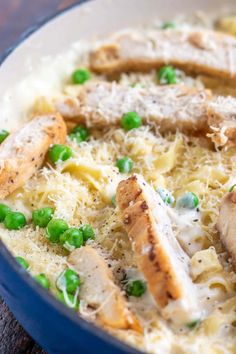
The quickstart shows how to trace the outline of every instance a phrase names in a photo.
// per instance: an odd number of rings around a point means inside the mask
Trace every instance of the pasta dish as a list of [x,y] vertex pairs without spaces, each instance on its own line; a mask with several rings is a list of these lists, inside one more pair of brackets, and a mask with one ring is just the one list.
[[[236,352],[236,188],[236,16],[227,16],[208,22],[203,14],[188,20],[178,18],[172,22],[157,22],[150,27],[123,30],[102,41],[76,44],[79,50],[68,65],[56,90],[47,90],[34,94],[15,130],[2,126],[0,133],[0,237],[22,266],[47,290],[72,311],[103,328],[115,336],[146,353],[200,353],[215,354]],[[65,67],[65,61],[59,58],[55,62],[55,76],[59,61]]]

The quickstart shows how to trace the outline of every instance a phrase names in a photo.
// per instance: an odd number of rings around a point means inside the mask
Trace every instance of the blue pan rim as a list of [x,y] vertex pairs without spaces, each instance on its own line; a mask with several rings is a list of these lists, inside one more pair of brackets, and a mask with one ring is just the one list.
[[[72,322],[91,334],[114,346],[115,347],[124,351],[124,353],[131,354],[141,354],[142,352],[128,345],[115,337],[111,335],[101,328],[93,324],[88,322],[68,309],[62,304],[52,295],[45,290],[39,285],[34,280],[18,263],[8,249],[0,239],[0,254],[9,264],[17,274],[26,283],[37,293],[39,294],[42,299],[55,309],[62,315],[68,318]],[[48,16],[39,21],[21,34],[14,44],[5,50],[1,56],[0,54],[0,67],[14,51],[34,33],[39,30],[50,21],[55,19],[61,15],[74,9],[91,0],[81,0],[76,3],[71,5],[65,9]]]

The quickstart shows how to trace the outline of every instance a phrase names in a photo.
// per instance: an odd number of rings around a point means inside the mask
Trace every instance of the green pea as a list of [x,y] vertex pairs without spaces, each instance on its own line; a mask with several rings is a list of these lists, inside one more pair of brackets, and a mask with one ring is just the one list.
[[84,242],[88,241],[90,239],[94,239],[95,235],[94,229],[93,229],[91,225],[87,224],[82,226],[81,225],[80,230],[82,230],[83,234],[83,238]]
[[138,128],[142,125],[142,120],[140,116],[135,112],[129,112],[125,114],[124,114],[121,121],[121,125],[124,130],[128,131],[133,129]]
[[69,251],[73,251],[73,250],[82,246],[84,242],[82,229],[81,230],[77,228],[69,228],[69,229],[65,231],[61,236],[60,234],[60,242],[63,246],[63,247]]
[[193,329],[197,327],[200,323],[200,319],[196,319],[198,320],[195,320],[187,324],[186,323],[186,327],[190,328],[188,329]]
[[233,192],[233,191],[236,186],[236,184],[235,184],[231,186],[229,190],[229,192]]
[[75,296],[64,291],[62,292],[58,291],[57,294],[57,299],[63,303],[65,305],[71,309],[75,311],[78,311],[79,309],[79,302],[77,298],[77,296]]
[[165,22],[161,27],[161,29],[165,30],[166,29],[175,29],[176,28],[176,24],[173,22]]
[[91,74],[90,74],[89,70],[85,69],[78,69],[74,71],[72,75],[72,82],[75,84],[83,84],[91,78]]
[[61,235],[69,228],[67,223],[64,220],[60,219],[52,219],[48,224],[47,226],[46,233],[48,239],[53,243],[58,243]]
[[5,219],[4,218],[4,223],[5,227],[9,230],[18,230],[22,228],[26,225],[26,220],[25,216],[21,213],[19,212],[15,212],[11,211],[7,213]]
[[177,208],[191,209],[195,209],[199,204],[199,200],[195,193],[189,192],[188,192],[178,198],[176,204]]
[[54,144],[49,150],[49,158],[53,164],[59,161],[65,161],[69,159],[72,155],[73,154],[72,149],[68,146],[60,144]]
[[157,191],[162,199],[165,203],[165,204],[169,205],[173,205],[173,204],[175,200],[171,193],[166,189],[161,187],[160,186],[157,190]]
[[160,84],[164,85],[169,84],[176,84],[177,82],[176,76],[176,72],[174,68],[172,66],[166,65],[168,66],[163,66],[157,73],[158,79],[160,83]]
[[40,285],[46,289],[49,289],[50,287],[50,283],[45,274],[43,273],[40,274],[35,276],[34,278]]
[[75,140],[79,145],[82,142],[87,140],[89,136],[89,132],[87,128],[81,125],[78,125],[72,130],[69,136],[71,140]]
[[15,258],[20,265],[25,269],[27,270],[29,267],[29,263],[22,257],[19,256],[15,257]]
[[131,171],[133,167],[133,162],[130,158],[126,157],[124,157],[116,161],[116,167],[118,167],[119,171],[119,172],[123,173],[127,173],[131,172]]
[[75,141],[78,145],[85,140],[82,140],[80,135],[79,134],[75,134],[71,133],[69,136],[69,137],[71,141]]
[[0,204],[0,222],[3,222],[8,212],[12,211],[11,210],[8,206],[4,204]]
[[128,282],[125,289],[128,296],[141,297],[146,291],[146,285],[143,281],[139,280],[134,280],[136,281]]
[[0,130],[0,144],[8,137],[10,133],[7,131],[3,129],[4,130]]
[[116,201],[116,195],[113,195],[111,199],[112,204],[115,208],[117,204]]
[[32,216],[33,222],[35,226],[37,226],[45,228],[48,224],[51,219],[52,219],[54,211],[55,210],[49,207],[45,207],[45,208],[38,209],[34,211],[33,210]]
[[80,285],[80,279],[77,273],[73,270],[69,268],[65,270],[59,275],[59,276],[56,282],[57,288],[62,291],[66,290],[68,293],[73,294],[75,293],[77,289]]

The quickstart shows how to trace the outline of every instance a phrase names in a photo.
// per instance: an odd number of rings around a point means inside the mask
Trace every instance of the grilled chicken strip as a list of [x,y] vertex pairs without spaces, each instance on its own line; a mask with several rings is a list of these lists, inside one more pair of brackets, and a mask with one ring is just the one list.
[[76,117],[79,122],[85,120],[88,126],[100,126],[115,125],[119,124],[124,113],[134,111],[147,121],[152,121],[160,125],[162,131],[175,131],[179,129],[188,133],[199,131],[206,130],[206,115],[207,117],[206,104],[211,97],[210,92],[200,89],[201,90],[191,89],[180,85],[166,86],[157,86],[153,88],[137,88],[125,87],[115,83],[103,83],[92,84],[81,90],[77,100],[69,99],[64,102],[58,104],[56,107],[64,117],[70,119]]
[[171,319],[180,323],[185,323],[194,319],[198,318],[197,301],[195,295],[195,288],[189,274],[189,259],[177,241],[173,233],[166,206],[159,195],[147,184],[141,176],[134,175],[119,183],[116,196],[116,199],[122,214],[124,226],[132,243],[133,249],[136,255],[139,269],[143,274],[147,281],[148,287],[163,315],[167,319]]
[[131,312],[128,308],[127,304],[119,288],[114,283],[112,272],[105,261],[96,250],[89,246],[85,246],[75,250],[69,256],[68,261],[81,277],[82,283],[80,290],[80,299],[84,300],[88,305],[98,310],[97,314],[101,323],[107,326],[118,329],[132,329],[141,333],[142,330],[138,320]]
[[215,31],[193,29],[189,30],[183,29],[172,29],[168,30],[152,31],[145,34],[130,31],[115,36],[107,43],[99,47],[91,54],[90,61],[91,69],[99,73],[106,73],[111,74],[126,71],[147,71],[154,68],[157,68],[165,64],[171,64],[187,72],[199,74],[203,74],[224,79],[236,81],[236,39],[230,35],[219,33]]
[[124,114],[131,111],[135,111],[148,123],[154,123],[159,126],[161,132],[165,132],[169,131],[174,132],[178,130],[190,135],[199,134],[210,134],[211,139],[217,146],[232,145],[236,144],[236,114],[236,99],[231,97],[212,97],[211,92],[203,89],[189,88],[182,85],[159,86],[146,88],[134,87],[125,87],[115,83],[100,82],[87,85],[80,90],[78,97],[68,97],[64,99],[60,99],[55,102],[55,107],[62,115],[65,119],[74,120],[77,122],[84,122],[88,126],[100,127],[120,124],[121,119]]
[[66,136],[66,126],[60,114],[52,114],[34,117],[35,118],[20,129],[9,136],[0,146],[0,199],[2,199],[23,185],[42,165],[48,150],[51,144],[60,143],[64,143]]
[[219,231],[221,240],[225,247],[231,255],[232,255],[234,264],[236,265],[236,238],[235,240],[236,232],[236,191],[234,191],[226,194],[221,203],[218,220],[216,225],[218,230]]

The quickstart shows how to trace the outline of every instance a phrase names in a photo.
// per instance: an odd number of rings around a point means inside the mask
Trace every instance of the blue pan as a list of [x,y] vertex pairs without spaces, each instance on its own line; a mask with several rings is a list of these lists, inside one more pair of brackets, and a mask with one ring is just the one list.
[[[81,318],[72,311],[59,302],[51,295],[35,282],[31,277],[15,260],[0,240],[0,294],[16,318],[40,346],[49,354],[74,354],[78,353],[85,354],[122,354],[126,353],[133,354],[139,352],[106,333],[106,332]],[[24,33],[15,45],[7,50],[0,58],[0,65],[4,62],[13,51],[25,40],[42,26],[53,18],[63,13],[60,12],[53,16],[44,20]],[[69,8],[70,9],[75,6],[79,6],[88,0],[84,0]]]
[[81,318],[59,302],[38,284],[34,280],[15,260],[3,244],[4,243],[0,242],[0,293],[3,298],[16,318],[34,339],[38,343],[43,347],[48,354],[74,354],[78,353],[85,354],[119,354],[129,353],[130,354],[139,353],[139,351],[129,347],[99,328]]

